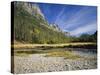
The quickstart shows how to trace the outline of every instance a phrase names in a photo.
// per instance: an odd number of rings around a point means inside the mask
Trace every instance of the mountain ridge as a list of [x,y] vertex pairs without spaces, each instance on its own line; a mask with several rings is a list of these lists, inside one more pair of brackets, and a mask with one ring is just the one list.
[[[61,32],[55,31],[53,27],[51,27],[43,15],[43,14],[40,9],[37,5],[33,3],[33,4],[31,2],[31,4],[28,2],[15,2],[14,5],[14,39],[17,41],[32,43],[49,43],[47,44],[52,43],[62,43],[67,42],[69,41],[68,37],[67,37]],[[36,9],[34,10],[33,8],[35,7]],[[39,12],[36,11],[38,10]],[[35,13],[37,14],[32,14]],[[30,5],[32,4],[32,6]]]

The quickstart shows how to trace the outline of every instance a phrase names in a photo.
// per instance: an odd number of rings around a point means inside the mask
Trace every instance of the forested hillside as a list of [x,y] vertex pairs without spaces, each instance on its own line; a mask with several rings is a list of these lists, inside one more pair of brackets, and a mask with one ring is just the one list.
[[[65,43],[70,41],[71,40],[67,37],[61,32],[55,31],[55,29],[53,27],[49,26],[49,25],[45,18],[41,12],[39,8],[36,4],[27,3],[23,3],[19,2],[20,3],[15,2],[14,5],[14,40],[22,42],[31,43],[38,43],[42,44],[47,43],[47,44],[54,43]],[[32,10],[34,11],[29,11]]]
[[91,34],[82,34],[81,36],[77,37],[71,37],[71,41],[74,42],[97,42],[97,30],[96,32],[90,35]]
[[[58,25],[54,24],[49,24],[47,20],[46,20],[44,15],[41,11],[38,5],[33,3],[27,2],[28,3],[24,2],[14,2],[14,12],[13,10],[14,14],[14,41],[20,42],[22,43],[26,43],[41,44],[53,44],[60,43],[75,42],[97,42],[97,31],[94,33],[90,35],[91,34],[82,34],[82,35],[78,37],[72,36],[67,36],[67,34],[64,34],[68,32],[63,32],[59,29]],[[69,31],[68,34],[70,33]]]

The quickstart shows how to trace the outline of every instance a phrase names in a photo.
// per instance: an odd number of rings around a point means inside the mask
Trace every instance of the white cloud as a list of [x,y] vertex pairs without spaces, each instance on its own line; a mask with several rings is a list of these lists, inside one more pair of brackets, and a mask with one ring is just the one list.
[[[60,25],[61,29],[71,29],[69,28],[74,27],[78,25],[81,25],[83,21],[87,19],[84,18],[84,15],[86,18],[86,15],[91,13],[93,10],[88,8],[88,7],[83,8],[85,7],[82,8],[78,11],[73,14],[71,14],[69,19],[67,19],[66,15],[67,15],[69,14],[66,14],[70,12],[64,13],[65,9],[64,7],[61,12],[58,14],[56,19],[55,22],[56,23],[59,25]],[[83,18],[84,20],[82,20]]]
[[[82,23],[82,18],[88,14],[90,14],[93,10],[85,7],[84,9],[84,6],[81,10],[71,16],[70,19],[66,20],[65,25],[66,25],[66,29],[67,29],[74,26]],[[85,19],[85,18],[84,17],[84,19]]]
[[84,33],[86,33],[93,32],[97,30],[97,24],[95,22],[81,27],[79,27],[76,29],[70,32],[71,35],[78,36]]
[[[97,29],[96,24],[97,26],[96,21],[96,19],[91,19],[91,21],[88,21],[87,17],[88,18],[87,16],[93,12],[94,12],[94,9],[91,9],[87,7],[84,7],[82,8],[78,11],[72,14],[73,13],[69,14],[71,12],[66,12],[65,14],[65,8],[63,8],[61,12],[60,11],[56,18],[55,23],[57,23],[63,31],[68,31],[72,34],[70,35],[78,36],[84,33],[90,33],[88,34],[94,33]],[[70,16],[68,19],[67,16]]]
[[59,13],[56,18],[55,23],[57,23],[62,21],[61,17],[63,16],[65,9],[66,8],[62,8],[62,9]]

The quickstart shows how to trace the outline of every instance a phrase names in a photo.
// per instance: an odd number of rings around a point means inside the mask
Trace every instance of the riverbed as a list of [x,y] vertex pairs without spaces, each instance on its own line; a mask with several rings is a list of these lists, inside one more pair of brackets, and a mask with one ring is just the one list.
[[[46,72],[62,71],[78,70],[94,69],[98,68],[97,67],[97,53],[96,49],[91,49],[75,48],[57,48],[51,49],[53,48],[48,49],[50,48],[47,49],[43,49],[39,48],[41,49],[21,49],[15,50],[16,52],[19,51],[19,53],[18,55],[18,53],[14,55],[14,73],[18,74],[21,73],[31,73]],[[80,58],[70,59],[72,58],[66,58],[62,56],[45,56],[49,53],[47,52],[48,50],[51,51],[51,50],[54,51],[54,50],[69,51],[74,54],[78,56],[80,56]],[[44,53],[39,52],[41,53],[36,52],[35,54],[34,51],[34,50],[37,51],[35,50],[44,51],[42,52]],[[24,53],[21,53],[20,51],[24,51]],[[32,53],[26,51],[33,51]],[[46,51],[45,53],[44,50]],[[28,53],[25,53],[26,52]]]

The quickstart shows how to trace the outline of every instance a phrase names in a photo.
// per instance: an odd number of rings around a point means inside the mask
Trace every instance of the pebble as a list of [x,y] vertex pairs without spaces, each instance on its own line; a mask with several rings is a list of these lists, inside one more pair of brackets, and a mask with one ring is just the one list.
[[87,59],[89,60],[84,59],[74,60],[68,59],[64,59],[64,57],[43,57],[46,55],[42,54],[34,54],[27,57],[15,56],[14,57],[14,73],[18,74],[27,73],[31,73],[46,72],[61,71],[75,70],[90,69],[96,69],[97,67],[97,62],[96,58],[95,60],[91,60]]

